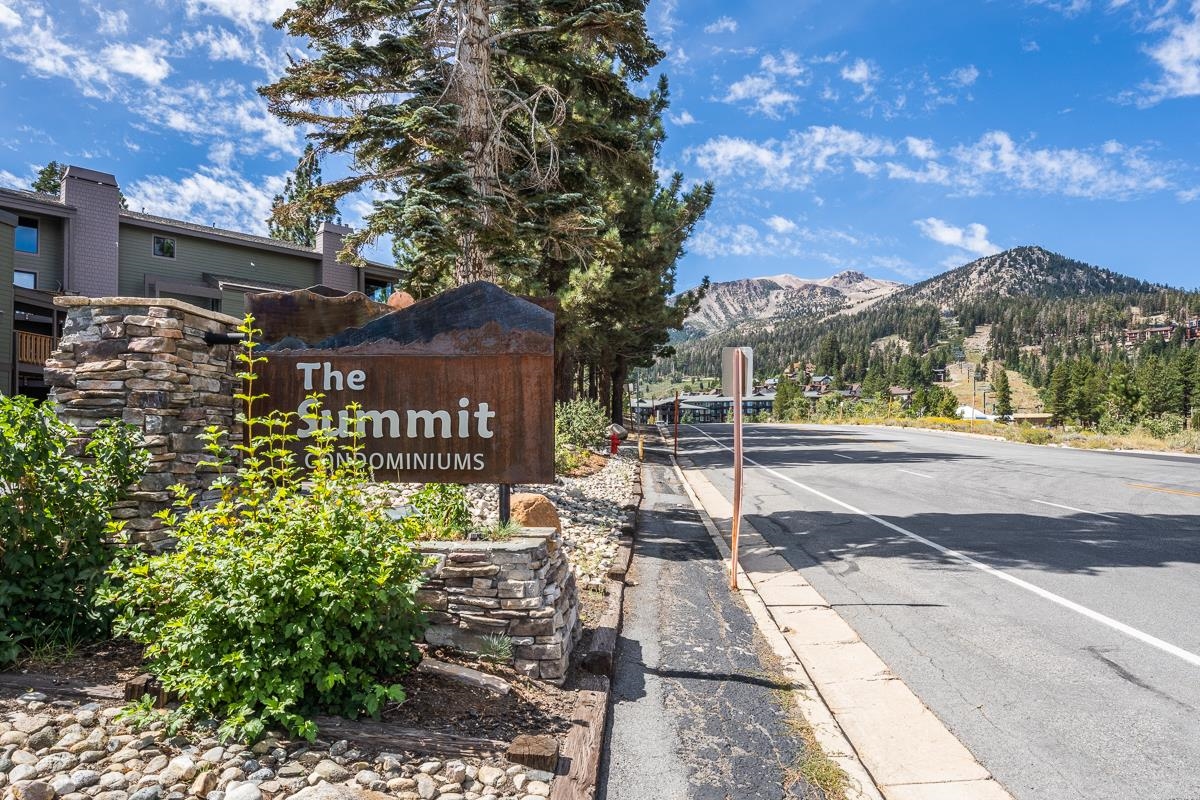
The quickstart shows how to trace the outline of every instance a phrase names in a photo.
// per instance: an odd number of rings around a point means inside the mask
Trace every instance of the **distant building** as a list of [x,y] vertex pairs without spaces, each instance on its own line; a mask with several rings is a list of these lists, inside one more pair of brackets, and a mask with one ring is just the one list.
[[63,314],[52,305],[53,296],[64,293],[92,296],[170,297],[235,316],[242,316],[246,294],[322,284],[344,291],[361,291],[383,299],[401,275],[394,267],[373,263],[363,270],[336,260],[349,227],[329,224],[321,225],[314,248],[254,235],[121,209],[119,186],[113,175],[71,165],[64,173],[59,196],[0,188],[0,393],[22,393],[45,397],[43,366],[60,336]]

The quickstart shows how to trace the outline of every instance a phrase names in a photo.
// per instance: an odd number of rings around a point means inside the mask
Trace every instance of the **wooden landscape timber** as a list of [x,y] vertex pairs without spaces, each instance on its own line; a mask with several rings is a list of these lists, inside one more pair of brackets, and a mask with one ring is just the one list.
[[601,676],[585,675],[581,679],[571,727],[559,760],[555,778],[551,786],[550,800],[593,800],[597,788],[599,767],[606,733],[606,723],[609,692],[609,678]]
[[319,716],[314,719],[321,736],[327,739],[343,739],[358,744],[386,751],[401,750],[425,754],[465,755],[484,758],[502,755],[508,746],[506,742],[491,739],[463,736],[428,730],[404,727],[384,722],[361,721],[329,716]]
[[34,691],[42,693],[53,699],[80,698],[99,700],[120,700],[124,698],[124,687],[119,684],[96,684],[85,681],[63,678],[48,674],[21,672],[0,672],[0,692],[5,691],[20,693]]

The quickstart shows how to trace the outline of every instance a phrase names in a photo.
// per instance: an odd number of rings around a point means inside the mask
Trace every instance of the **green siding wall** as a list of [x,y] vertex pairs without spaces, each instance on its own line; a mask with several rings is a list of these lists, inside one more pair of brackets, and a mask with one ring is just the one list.
[[57,291],[61,289],[64,258],[64,229],[62,219],[21,212],[20,216],[37,218],[39,222],[38,241],[38,254],[32,254],[12,251],[11,232],[8,250],[13,254],[13,269],[33,272],[37,273],[37,289],[45,291]]
[[14,228],[0,221],[0,393],[11,394],[13,389],[12,385],[13,305],[13,294]]
[[[145,292],[145,277],[149,275],[180,283],[203,284],[203,275],[207,273],[244,279],[250,281],[305,287],[318,283],[319,260],[295,256],[170,232],[159,232],[123,223],[120,228],[119,245],[119,291],[122,296],[142,296]],[[225,291],[221,299],[221,312],[235,316],[243,314],[244,303],[241,292]],[[175,239],[175,259],[155,257],[152,253],[153,238],[156,234]]]

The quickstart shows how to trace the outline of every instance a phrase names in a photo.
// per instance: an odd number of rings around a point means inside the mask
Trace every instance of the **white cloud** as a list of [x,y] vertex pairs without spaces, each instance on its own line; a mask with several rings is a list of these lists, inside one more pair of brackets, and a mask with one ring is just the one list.
[[234,33],[224,28],[216,28],[209,26],[202,30],[185,33],[181,40],[187,48],[206,48],[208,52],[208,58],[213,61],[228,60],[249,63],[255,58],[256,52]]
[[713,178],[756,189],[782,190],[811,188],[820,175],[854,173],[867,177],[943,186],[958,194],[973,195],[1014,192],[1096,199],[1123,200],[1178,188],[1176,184],[1184,176],[1178,164],[1153,160],[1148,148],[1110,140],[1088,148],[1035,147],[1030,141],[1018,142],[1006,131],[992,131],[971,142],[941,148],[934,140],[909,136],[898,141],[837,126],[815,126],[792,133],[786,138],[756,141],[741,137],[719,136],[687,149],[683,156]]
[[793,221],[778,215],[774,215],[765,220],[765,224],[774,231],[779,234],[786,234],[796,230],[797,226]]
[[121,9],[115,9],[105,8],[98,2],[90,4],[91,10],[96,14],[99,20],[98,33],[107,36],[116,36],[126,33],[129,23],[129,17],[127,12]]
[[952,71],[948,77],[951,84],[960,88],[965,88],[973,85],[977,80],[981,74],[978,68],[972,64]]
[[131,209],[144,209],[148,213],[236,230],[262,234],[266,232],[266,222],[274,195],[282,191],[284,176],[267,176],[250,179],[227,167],[203,166],[185,177],[152,175],[136,181],[124,188]]
[[749,103],[752,110],[771,118],[779,118],[782,110],[792,110],[800,99],[794,88],[808,85],[809,71],[796,54],[789,51],[783,51],[778,54],[767,54],[761,58],[758,71],[747,75],[729,85],[722,102],[734,104]]
[[0,28],[17,28],[21,23],[21,16],[12,8],[0,0]]
[[1038,42],[1035,40],[1022,40],[1022,50],[1025,52],[1039,52],[1041,48]]
[[22,178],[7,170],[0,169],[0,187],[24,189],[27,189],[30,183],[28,179]]
[[868,96],[874,91],[875,85],[880,77],[879,70],[865,59],[859,58],[850,64],[842,68],[840,75],[844,80],[858,85],[861,89],[864,97]]
[[1163,75],[1157,82],[1143,87],[1147,92],[1142,104],[1153,104],[1165,99],[1200,96],[1200,0],[1193,0],[1190,4],[1190,20],[1184,15],[1169,18],[1162,23],[1167,32],[1166,37],[1146,51],[1162,70]]
[[979,257],[990,255],[1000,252],[1001,248],[987,240],[988,230],[985,225],[978,223],[971,223],[964,227],[958,227],[936,217],[930,217],[925,219],[915,220],[914,223],[924,236],[940,244],[960,249]]
[[171,73],[171,68],[163,56],[167,44],[161,40],[150,40],[147,45],[135,44],[115,44],[107,46],[102,52],[102,61],[114,72],[130,75],[152,85],[160,84]]
[[916,158],[924,160],[932,159],[938,157],[938,152],[935,144],[932,139],[907,136],[904,141],[909,154]]
[[713,176],[739,178],[757,185],[780,189],[801,188],[810,185],[817,173],[827,172],[838,173],[848,165],[859,172],[868,167],[876,157],[895,154],[895,146],[885,139],[835,126],[812,126],[802,131],[792,132],[787,139],[758,143],[737,137],[721,136],[685,151],[685,156]]
[[1089,9],[1090,7],[1090,0],[1026,0],[1027,4],[1045,6],[1053,10],[1068,16],[1075,16]]
[[710,34],[729,33],[733,33],[737,31],[738,25],[737,21],[728,16],[722,16],[710,24],[704,27],[704,32]]
[[294,0],[186,0],[186,12],[189,18],[200,16],[218,16],[229,20],[237,26],[250,31],[271,25],[282,13],[295,4]]
[[765,233],[746,223],[735,224],[707,223],[689,240],[689,251],[709,258],[732,256],[769,258],[776,257],[798,257],[813,258],[829,263],[840,264],[843,260],[821,248],[831,246],[835,248],[844,245],[854,246],[860,244],[859,239],[843,231],[823,228],[818,229],[802,228],[792,225],[788,230],[777,230],[767,222],[773,231]]
[[136,110],[150,123],[194,136],[198,139],[214,139],[237,141],[239,153],[250,154],[265,152],[269,155],[293,154],[299,151],[296,129],[289,127],[269,113],[263,100],[234,80],[216,84],[190,83],[177,87],[159,87],[157,91],[141,96],[143,107]]
[[1175,194],[1178,200],[1183,203],[1190,203],[1200,198],[1200,187],[1195,187],[1179,191]]
[[1153,162],[1144,156],[1140,148],[1124,147],[1112,141],[1097,149],[1055,148],[1036,148],[1016,143],[1005,131],[991,131],[974,143],[953,148],[953,156],[957,162],[956,183],[969,192],[984,191],[990,185],[999,183],[1013,188],[1047,194],[1060,194],[1071,197],[1124,199],[1170,188],[1166,166]]
[[674,124],[680,126],[685,126],[693,124],[697,122],[694,116],[687,110],[683,110],[677,115],[670,115],[669,120]]

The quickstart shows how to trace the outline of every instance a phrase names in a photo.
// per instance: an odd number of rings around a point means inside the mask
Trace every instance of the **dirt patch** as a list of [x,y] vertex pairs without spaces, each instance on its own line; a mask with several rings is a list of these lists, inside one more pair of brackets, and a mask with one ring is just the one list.
[[499,696],[490,690],[469,686],[442,676],[426,673],[412,673],[398,679],[408,695],[404,703],[388,706],[382,714],[385,722],[443,732],[509,741],[521,733],[566,735],[575,701],[575,691],[527,678],[508,665],[482,661],[453,650],[439,648],[430,650],[430,656],[439,660],[472,668],[508,681],[513,689],[507,696]]
[[16,663],[9,673],[26,673],[53,676],[64,681],[94,685],[110,685],[121,684],[144,671],[142,647],[128,640],[119,639],[76,647],[70,652],[60,651],[26,657]]
[[591,476],[602,471],[608,463],[608,457],[594,452],[588,452],[581,463],[572,470],[564,474],[568,477],[579,478]]

